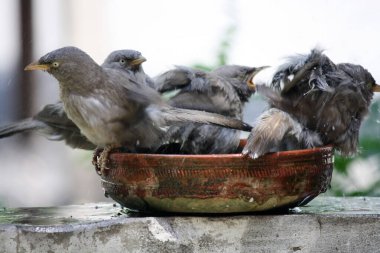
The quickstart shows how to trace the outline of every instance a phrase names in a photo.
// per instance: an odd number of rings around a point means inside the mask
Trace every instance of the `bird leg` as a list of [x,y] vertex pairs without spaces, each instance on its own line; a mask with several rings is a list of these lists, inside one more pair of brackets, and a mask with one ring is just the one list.
[[105,175],[105,170],[108,170],[107,165],[108,160],[109,162],[109,156],[112,150],[113,150],[119,146],[111,145],[106,145],[103,150],[98,159],[97,164],[98,168],[100,168],[99,172],[97,173],[100,175]]
[[95,166],[96,173],[99,175],[101,175],[101,169],[99,165],[99,161],[100,155],[103,150],[103,148],[99,148],[99,147],[95,149],[93,156],[92,164]]

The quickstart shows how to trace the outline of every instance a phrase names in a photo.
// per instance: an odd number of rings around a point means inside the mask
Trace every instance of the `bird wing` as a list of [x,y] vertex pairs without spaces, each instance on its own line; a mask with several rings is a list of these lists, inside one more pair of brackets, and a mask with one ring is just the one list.
[[171,106],[181,108],[188,109],[199,110],[216,113],[224,114],[225,112],[224,108],[225,101],[220,102],[221,106],[218,106],[208,95],[204,94],[195,94],[191,92],[181,92],[170,99],[168,102]]
[[163,104],[164,102],[160,95],[157,91],[150,87],[148,83],[141,79],[137,80],[132,74],[127,71],[123,71],[115,69],[107,68],[103,68],[106,74],[113,77],[107,79],[113,81],[110,85],[115,92],[130,106],[130,104],[137,104],[141,107],[146,107],[153,103],[158,104]]
[[207,78],[208,73],[204,71],[190,68],[183,66],[176,66],[176,68],[168,71],[154,78],[155,86],[156,86],[156,90],[162,93],[178,89],[183,89],[202,92],[210,92],[210,86],[208,76]]
[[89,150],[93,150],[97,147],[92,143],[83,135],[82,135],[80,130],[68,117],[64,109],[62,101],[57,103],[46,105],[40,112],[33,117],[33,121],[38,122],[47,126],[40,129],[46,137],[50,140],[64,140],[66,144],[73,148],[77,148]]
[[[181,66],[177,66],[175,69],[168,71],[161,75],[155,78],[157,91],[162,92],[160,93],[175,90],[180,90],[168,100],[170,105],[182,108],[200,110],[217,113],[230,116],[235,116],[240,115],[242,108],[241,102],[238,94],[234,86],[235,78],[230,77],[229,72],[222,76],[222,71],[210,72],[185,67]],[[248,86],[244,82],[244,87]]]
[[33,117],[33,119],[44,123],[52,127],[55,127],[61,129],[71,130],[73,131],[77,130],[79,133],[79,130],[75,124],[68,118],[66,112],[65,114],[64,108],[62,102],[58,102],[58,103],[46,105],[40,112]]

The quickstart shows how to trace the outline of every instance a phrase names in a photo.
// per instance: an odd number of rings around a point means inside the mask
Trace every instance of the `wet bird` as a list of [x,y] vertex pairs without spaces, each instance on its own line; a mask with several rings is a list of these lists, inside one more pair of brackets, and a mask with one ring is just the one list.
[[256,121],[243,152],[254,159],[270,151],[297,148],[307,148],[325,145],[331,145],[344,156],[354,155],[357,151],[359,131],[362,120],[368,112],[368,109],[374,93],[380,91],[379,87],[370,73],[361,66],[348,63],[334,64],[321,50],[315,49],[309,54],[289,57],[284,64],[264,70],[256,75],[250,82],[250,86],[256,88],[269,102],[271,109],[263,113]]
[[[69,119],[66,113],[62,102],[57,102],[59,103],[46,105],[42,110],[32,117],[13,123],[0,127],[0,138],[7,137],[16,134],[28,131],[36,131],[50,140],[59,141],[64,140],[66,144],[73,148],[92,150],[96,149],[96,145],[89,141],[85,136],[81,134],[80,129],[76,126],[74,122]],[[131,50],[118,50],[113,52],[107,57],[101,67],[108,68],[121,69],[127,71],[140,83],[146,83],[151,86],[153,85],[153,81],[147,76],[143,70],[142,65],[146,60],[139,51]]]
[[131,152],[141,149],[155,150],[161,144],[166,128],[173,124],[188,122],[208,123],[245,130],[252,128],[241,121],[215,114],[198,111],[175,108],[165,103],[158,92],[148,86],[137,82],[133,75],[127,71],[99,66],[92,58],[80,49],[73,47],[64,47],[51,52],[43,56],[38,61],[28,65],[24,70],[43,70],[54,76],[58,80],[60,89],[60,97],[67,115],[79,128],[82,134],[90,141],[99,147],[105,148],[100,159],[105,161],[109,152],[115,147],[125,147]]
[[[159,92],[164,93],[170,91],[177,90],[177,93],[169,99],[168,103],[172,106],[182,108],[200,110],[215,113],[242,120],[244,105],[254,92],[246,84],[249,78],[257,69],[252,67],[233,65],[226,65],[209,72],[187,67],[179,66],[160,75],[154,79],[156,88]],[[217,126],[193,123],[187,123],[169,127],[167,134],[167,141],[170,143],[178,143],[180,147],[180,153],[190,154],[227,153],[235,152],[239,144],[240,138],[240,131]]]

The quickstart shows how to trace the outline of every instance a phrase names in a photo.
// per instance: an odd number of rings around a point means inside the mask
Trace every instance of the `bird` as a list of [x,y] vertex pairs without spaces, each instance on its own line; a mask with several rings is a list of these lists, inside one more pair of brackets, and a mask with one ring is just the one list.
[[146,59],[141,52],[135,50],[127,49],[117,50],[110,53],[107,57],[101,67],[107,68],[111,68],[128,71],[133,77],[137,82],[151,87],[155,87],[153,79],[144,72],[142,65],[142,63],[146,61]]
[[[188,122],[209,123],[244,130],[250,130],[251,126],[239,120],[225,117],[221,115],[199,111],[176,108],[169,105],[162,99],[159,93],[148,85],[139,83],[129,71],[99,66],[87,53],[78,48],[70,46],[57,49],[43,56],[39,60],[28,65],[24,70],[41,70],[46,71],[59,81],[60,97],[68,117],[77,125],[81,132],[88,140],[104,150],[100,158],[102,165],[105,165],[108,155],[114,148],[123,147],[134,153],[139,149],[155,150],[159,146],[167,128],[173,124]],[[105,166],[101,166],[100,174],[104,174]]]
[[[161,93],[176,91],[178,92],[168,100],[169,105],[180,108],[202,110],[227,116],[242,120],[244,106],[254,92],[246,84],[250,76],[257,71],[257,68],[237,65],[226,65],[217,68],[210,72],[183,66],[178,66],[154,78],[154,82],[157,90]],[[178,143],[180,147],[178,152],[186,154],[216,154],[237,152],[236,151],[240,141],[240,131],[212,125],[193,123],[183,123],[185,124],[175,125],[170,127],[167,133],[166,139],[168,143]]]
[[371,74],[363,66],[350,63],[335,64],[325,55],[321,49],[315,48],[308,54],[299,54],[287,58],[283,64],[265,69],[249,80],[248,85],[264,96],[271,108],[257,118],[242,153],[248,155],[252,158],[257,158],[271,151],[278,151],[287,146],[291,149],[317,147],[325,145],[332,145],[342,156],[352,156],[357,153],[359,132],[361,123],[368,111],[374,92],[379,92],[380,88]]
[[[58,103],[45,105],[42,110],[32,117],[0,127],[0,138],[7,137],[16,134],[28,131],[36,131],[50,140],[59,141],[64,140],[67,145],[73,148],[77,148],[87,150],[94,150],[97,146],[89,141],[85,136],[81,134],[80,129],[76,126],[74,122],[69,119],[64,109],[63,103],[60,100]],[[153,81],[143,70],[142,65],[146,60],[139,51],[128,49],[112,51],[103,62],[102,67],[107,68],[122,69],[130,72],[138,82],[146,83],[151,86]]]

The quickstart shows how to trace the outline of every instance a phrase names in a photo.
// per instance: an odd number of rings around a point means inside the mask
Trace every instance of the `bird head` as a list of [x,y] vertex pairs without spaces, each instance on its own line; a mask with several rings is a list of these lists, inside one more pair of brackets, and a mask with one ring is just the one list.
[[256,83],[254,81],[255,76],[259,73],[263,71],[262,70],[269,68],[271,67],[269,66],[263,66],[261,67],[255,68],[252,73],[251,73],[246,81],[247,86],[252,90],[256,91]]
[[255,93],[255,89],[251,89],[247,84],[247,83],[254,72],[255,73],[258,69],[254,67],[243,66],[237,65],[224,65],[212,71],[212,73],[220,76],[228,80],[231,84],[239,96],[240,100],[243,102],[247,102],[251,95]]
[[355,85],[362,93],[367,101],[371,100],[374,92],[380,92],[380,85],[376,84],[375,80],[369,71],[360,65],[358,65],[347,63],[343,63],[341,64],[337,64],[337,68],[342,71],[348,75],[354,80],[353,85]]
[[36,70],[41,70],[46,71],[54,76],[60,83],[69,80],[81,80],[84,75],[89,71],[93,69],[98,69],[100,66],[87,54],[81,50],[75,47],[64,47],[53,51],[43,56],[37,61],[30,64],[25,67],[25,71]]
[[112,52],[106,59],[102,65],[102,67],[109,68],[127,70],[136,71],[140,71],[143,69],[142,68],[141,64],[146,61],[146,58],[142,56],[142,55],[139,51],[131,50],[119,50]]

